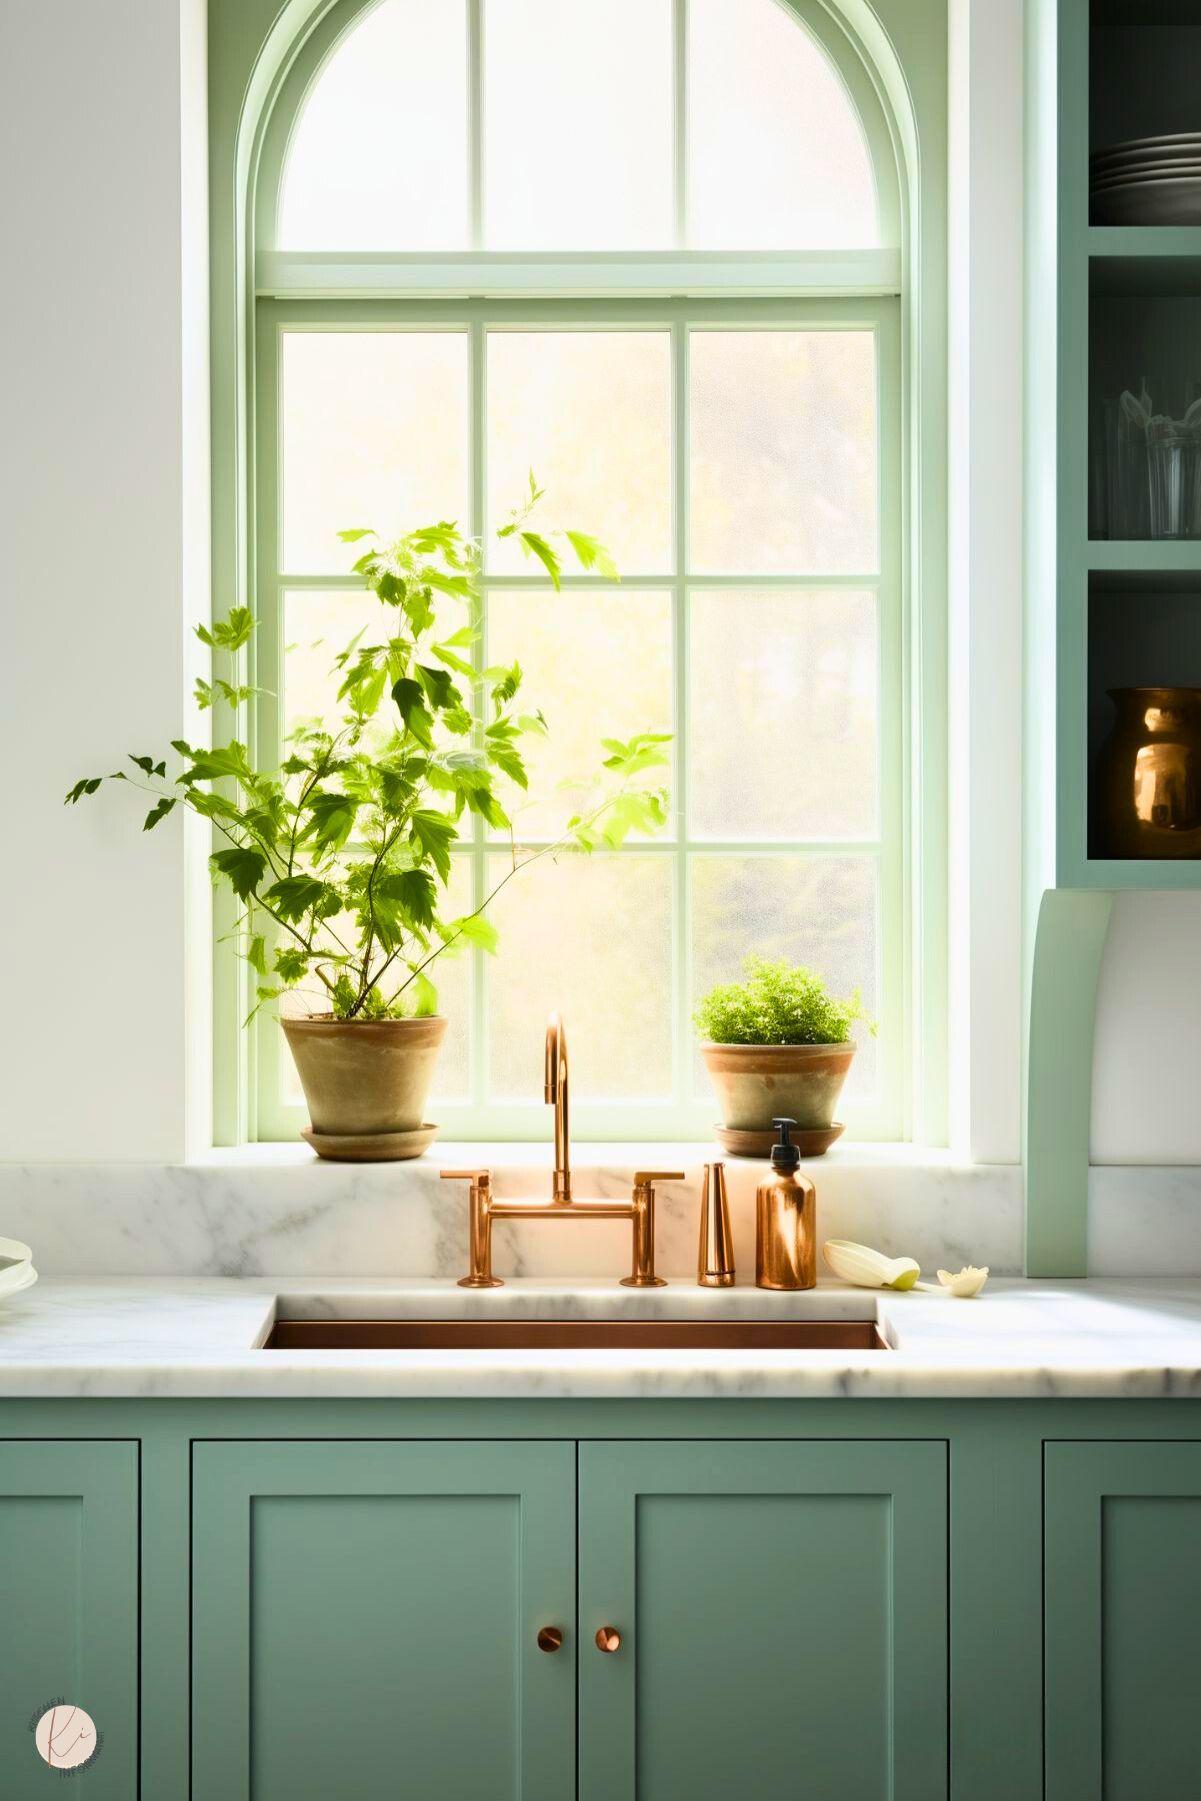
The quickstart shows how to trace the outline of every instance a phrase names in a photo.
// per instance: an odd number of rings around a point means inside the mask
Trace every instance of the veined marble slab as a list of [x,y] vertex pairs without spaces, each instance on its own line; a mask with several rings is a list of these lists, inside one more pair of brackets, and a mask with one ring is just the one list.
[[[747,1286],[708,1292],[687,1281],[636,1294],[608,1281],[570,1283],[523,1280],[481,1294],[447,1282],[328,1279],[318,1282],[214,1279],[47,1281],[0,1307],[0,1397],[288,1397],[701,1398],[1016,1397],[1201,1398],[1201,1281],[994,1282],[975,1302],[919,1293],[878,1295],[829,1283],[800,1296],[770,1295]],[[541,1318],[876,1317],[893,1349],[868,1352],[825,1351],[583,1350],[266,1351],[259,1348],[278,1310],[280,1317]]]
[[[499,1198],[550,1198],[550,1146],[437,1144],[427,1157],[407,1163],[364,1165],[321,1163],[299,1143],[216,1152],[189,1165],[0,1165],[0,1233],[30,1242],[43,1275],[273,1276],[354,1275],[366,1270],[383,1276],[456,1277],[464,1271],[467,1239],[467,1184],[440,1181],[439,1168],[490,1164]],[[964,1165],[944,1153],[892,1146],[849,1145],[803,1166],[817,1185],[819,1236],[864,1240],[890,1255],[913,1255],[925,1269],[987,1263],[996,1275],[1023,1270],[1022,1170],[1015,1166]],[[702,1165],[723,1155],[714,1145],[574,1146],[573,1165],[577,1198],[628,1198],[635,1168],[682,1168],[687,1179],[658,1188],[657,1261],[661,1275],[688,1276],[695,1272]],[[550,1277],[622,1275],[630,1265],[630,1227],[620,1222],[561,1223],[509,1222],[496,1227],[494,1259],[498,1274]],[[767,1167],[759,1162],[725,1159],[737,1259],[744,1274],[754,1267],[754,1189]]]

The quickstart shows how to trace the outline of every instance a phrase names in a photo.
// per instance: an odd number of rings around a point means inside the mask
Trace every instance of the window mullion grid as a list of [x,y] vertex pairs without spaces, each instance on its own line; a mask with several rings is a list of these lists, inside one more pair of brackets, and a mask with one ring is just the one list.
[[[690,868],[688,848],[689,714],[689,604],[686,578],[689,556],[689,469],[690,385],[688,325],[679,321],[671,327],[673,392],[672,439],[672,501],[674,541],[672,599],[673,692],[672,803],[675,819],[676,850],[673,905],[672,1088],[676,1107],[685,1103],[691,1086],[689,1020],[691,917]],[[676,0],[678,10],[685,0]]]
[[467,8],[467,47],[468,51],[467,118],[469,199],[469,239],[472,249],[478,253],[484,248],[484,133],[485,129],[483,71],[483,0],[463,0]]
[[[678,252],[686,247],[688,236],[688,175],[687,154],[688,132],[688,0],[672,0],[673,76],[673,191],[675,246]],[[677,574],[682,572],[684,565],[678,564]]]
[[[469,326],[469,467],[470,473],[469,534],[480,542],[481,552],[481,576],[487,504],[486,485],[486,329],[481,319]],[[482,1108],[487,1102],[487,1000],[485,980],[485,954],[481,946],[471,946],[469,1089],[473,1108]],[[476,670],[475,701],[478,722],[475,735],[477,743],[482,742],[485,702],[482,674],[487,665],[487,596],[481,579],[480,597],[473,622],[477,635],[471,649],[471,660]],[[487,868],[483,819],[471,812],[471,909],[479,910],[486,896]],[[477,10],[482,0],[472,0]]]

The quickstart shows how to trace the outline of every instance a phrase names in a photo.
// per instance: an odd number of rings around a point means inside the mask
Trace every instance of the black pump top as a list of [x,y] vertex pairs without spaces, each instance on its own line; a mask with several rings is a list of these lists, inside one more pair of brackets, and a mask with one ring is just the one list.
[[790,1141],[789,1132],[797,1126],[795,1119],[775,1118],[772,1123],[779,1133],[779,1141],[772,1147],[771,1160],[773,1169],[781,1173],[791,1173],[797,1169],[800,1159],[799,1149]]

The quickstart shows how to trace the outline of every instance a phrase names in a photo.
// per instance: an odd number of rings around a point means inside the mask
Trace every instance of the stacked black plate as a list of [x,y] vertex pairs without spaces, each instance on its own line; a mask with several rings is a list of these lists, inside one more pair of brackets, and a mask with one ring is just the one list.
[[1094,224],[1131,225],[1201,225],[1201,132],[1134,140],[1093,154],[1090,159],[1091,216]]

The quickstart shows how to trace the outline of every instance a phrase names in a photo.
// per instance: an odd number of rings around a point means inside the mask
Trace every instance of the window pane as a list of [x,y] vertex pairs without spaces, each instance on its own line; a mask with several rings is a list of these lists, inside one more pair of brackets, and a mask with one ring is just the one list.
[[877,442],[875,340],[872,332],[766,331],[694,331],[691,335],[691,511],[692,567],[698,571],[753,573],[844,573],[874,570],[877,564]]
[[672,37],[670,0],[606,0],[602,14],[576,0],[486,0],[484,25],[486,197],[485,236],[489,249],[650,249],[674,242],[672,170]]
[[[469,953],[442,956],[427,972],[437,988],[439,1010],[449,1021],[435,1072],[432,1106],[439,1100],[464,1101],[470,1096],[469,1053],[472,979],[472,960]],[[465,855],[453,858],[450,887],[442,904],[443,917],[452,918],[471,910],[471,862]],[[316,979],[312,985],[290,991],[280,998],[280,1011],[291,1017],[328,1010],[325,994]],[[277,1053],[280,1058],[280,1092],[286,1105],[304,1106],[303,1090],[281,1031]],[[330,922],[344,944],[354,943],[353,922],[344,914]]]
[[697,591],[690,597],[690,831],[701,838],[758,839],[873,837],[877,829],[877,647],[875,594],[835,589],[802,591]]
[[283,565],[294,573],[336,573],[349,569],[364,547],[340,544],[336,533],[345,528],[370,527],[391,538],[440,518],[463,519],[467,509],[467,338],[462,332],[285,331],[282,346]]
[[317,80],[301,114],[290,150],[281,205],[279,244],[285,250],[356,251],[458,249],[468,248],[467,103],[466,5],[425,0],[385,0],[358,23],[339,44]]
[[[288,737],[302,721],[320,721],[328,730],[336,730],[343,710],[336,697],[341,677],[332,673],[335,659],[361,630],[363,643],[382,643],[388,627],[387,611],[372,593],[301,591],[286,594],[282,627],[284,692],[281,716],[283,736]],[[261,685],[270,686],[264,674]]]
[[[547,491],[538,513],[544,524],[587,531],[602,539],[625,572],[648,572],[670,567],[670,341],[666,332],[496,332],[488,338],[488,493],[493,532],[526,495],[530,468]],[[514,538],[497,543],[490,533],[486,550],[493,569],[514,574],[529,569]]]
[[[521,663],[525,678],[520,696],[529,709],[542,709],[550,729],[548,738],[527,737],[521,742],[530,778],[529,796],[513,817],[519,836],[557,838],[570,816],[587,808],[603,775],[601,737],[628,739],[640,731],[671,731],[672,697],[671,603],[668,595],[615,589],[524,592],[492,590],[488,599],[488,654],[491,664]],[[647,787],[666,786],[669,770],[647,771]]]
[[[292,591],[285,595],[282,628],[283,658],[283,704],[280,716],[285,737],[302,721],[318,720],[333,732],[338,728],[346,706],[336,698],[343,672],[334,672],[334,660],[361,631],[360,646],[383,645],[398,629],[397,609],[381,604],[370,591]],[[467,604],[445,595],[435,602],[435,625],[422,644],[450,636],[470,620]],[[394,704],[385,704],[367,731],[365,741],[370,746],[399,728],[400,720]],[[265,670],[260,677],[260,686],[275,686]]]
[[[748,951],[805,965],[818,972],[836,996],[845,997],[860,987],[866,1009],[874,1015],[877,1002],[878,867],[873,856],[824,857],[815,855],[701,856],[691,859],[692,940],[692,995],[697,999],[715,983],[739,978]],[[860,1045],[845,1092],[858,1100],[875,1093],[877,1060],[874,1039],[861,1029],[855,1034]],[[695,1067],[696,1091],[703,1096],[710,1092],[698,1054]]]
[[[489,912],[502,933],[499,956],[489,964],[488,1036],[491,1092],[498,1098],[543,1098],[544,1017],[556,1009],[564,1017],[569,1035],[574,1099],[665,1099],[671,1087],[671,1020],[672,859],[668,856],[622,853],[613,855],[547,857],[515,876]],[[488,858],[490,887],[501,879],[509,865],[507,856],[496,854]]]
[[839,76],[808,32],[775,0],[689,0],[689,242],[696,247],[757,249],[870,246],[880,243],[875,187],[862,128]]

